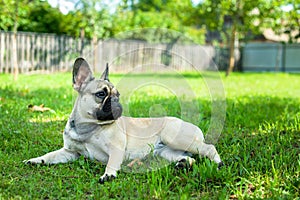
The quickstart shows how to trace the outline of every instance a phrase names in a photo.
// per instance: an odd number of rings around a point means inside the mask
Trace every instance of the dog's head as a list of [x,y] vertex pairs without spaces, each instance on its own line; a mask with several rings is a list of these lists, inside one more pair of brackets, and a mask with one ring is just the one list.
[[73,69],[73,87],[79,94],[77,102],[77,110],[83,118],[90,118],[99,120],[103,121],[110,120],[114,120],[120,117],[122,113],[122,107],[119,101],[119,93],[112,83],[108,79],[109,71],[108,64],[105,70],[102,75],[99,79],[94,78],[91,70],[88,63],[82,58],[77,58],[74,64]]

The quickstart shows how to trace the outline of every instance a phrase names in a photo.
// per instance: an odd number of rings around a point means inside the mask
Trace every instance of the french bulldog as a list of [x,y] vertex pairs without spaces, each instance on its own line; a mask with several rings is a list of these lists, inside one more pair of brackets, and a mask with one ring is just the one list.
[[223,163],[214,145],[206,143],[202,132],[197,126],[174,117],[146,118],[135,118],[122,116],[122,107],[119,101],[120,94],[116,88],[109,80],[109,70],[108,65],[99,80],[95,78],[86,60],[82,58],[77,58],[74,64],[72,76],[73,87],[78,93],[73,109],[66,124],[63,136],[64,144],[62,148],[39,157],[23,161],[27,164],[50,164],[65,163],[76,159],[83,155],[88,158],[95,159],[106,164],[105,172],[100,178],[99,182],[103,183],[116,177],[124,160],[129,159],[141,159],[151,152],[171,162],[177,162],[178,167],[184,163],[191,164],[196,161],[190,155],[197,154],[207,157],[218,164],[220,168]]

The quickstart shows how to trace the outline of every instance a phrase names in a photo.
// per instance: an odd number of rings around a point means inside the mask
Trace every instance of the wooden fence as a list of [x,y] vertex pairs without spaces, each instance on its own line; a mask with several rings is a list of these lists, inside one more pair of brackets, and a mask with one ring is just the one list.
[[[19,69],[20,73],[24,73],[37,70],[43,70],[51,72],[58,71],[64,71],[69,69],[70,62],[72,58],[76,56],[80,52],[81,44],[79,41],[71,37],[63,36],[57,36],[53,34],[22,33],[17,33],[17,62]],[[13,33],[9,32],[0,32],[0,72],[8,73],[12,72],[13,64],[13,52],[12,43]]]
[[[77,56],[84,56],[92,66],[95,72],[102,71],[106,63],[110,63],[111,71],[115,72],[144,71],[163,70],[167,68],[174,70],[184,71],[199,70],[207,69],[209,67],[216,67],[212,61],[215,56],[216,50],[211,46],[190,45],[170,44],[150,44],[142,41],[138,41],[122,40],[124,41],[113,40],[99,41],[95,44],[91,41],[86,39],[82,41],[81,39],[65,36],[58,36],[54,34],[49,34],[27,33],[22,32],[17,34],[17,62],[20,74],[42,70],[47,72],[68,71],[72,69],[72,65]],[[13,56],[12,41],[13,33],[9,32],[0,32],[0,73],[11,73],[13,70]]]

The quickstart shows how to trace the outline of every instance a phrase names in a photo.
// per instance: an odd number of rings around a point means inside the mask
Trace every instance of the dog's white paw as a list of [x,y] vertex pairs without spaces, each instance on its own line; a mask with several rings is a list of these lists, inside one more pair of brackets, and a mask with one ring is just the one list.
[[113,180],[115,177],[116,179],[116,176],[112,174],[111,175],[107,174],[104,174],[104,175],[100,177],[99,182],[100,184],[104,184],[105,182]]
[[28,160],[24,160],[23,163],[28,164],[45,164],[45,160],[39,157],[37,158],[33,158]]

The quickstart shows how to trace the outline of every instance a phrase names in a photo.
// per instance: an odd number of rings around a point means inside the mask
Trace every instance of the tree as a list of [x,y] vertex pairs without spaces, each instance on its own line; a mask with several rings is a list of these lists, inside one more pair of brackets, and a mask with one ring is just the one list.
[[235,60],[234,55],[234,50],[238,47],[234,45],[239,39],[246,40],[250,32],[253,36],[253,34],[257,34],[262,32],[262,27],[265,27],[266,22],[271,20],[275,17],[273,16],[278,14],[278,7],[274,7],[271,2],[275,1],[269,1],[259,0],[255,1],[245,0],[216,0],[208,1],[210,0],[205,0],[200,2],[197,7],[198,9],[195,13],[195,18],[199,20],[195,22],[201,25],[201,24],[205,24],[207,29],[219,31],[223,34],[224,38],[224,42],[228,44],[230,52],[229,61],[229,65],[226,73],[227,77],[230,74],[234,67]]
[[25,15],[27,8],[26,4],[30,2],[25,0],[26,1],[19,2],[19,0],[10,1],[6,0],[5,0],[1,2],[1,6],[4,11],[4,13],[0,15],[0,25],[4,30],[8,30],[13,31],[12,42],[12,52],[13,68],[14,80],[17,80],[19,72],[17,54],[17,40],[16,36],[19,24],[19,23],[24,21],[25,20]]
[[273,26],[269,27],[272,28],[275,33],[279,34],[283,34],[287,35],[289,39],[288,42],[291,43],[295,43],[299,41],[300,35],[300,0],[283,0],[285,1],[273,2],[272,1],[272,5],[280,8],[277,13],[276,17],[271,21]]
[[[110,14],[108,11],[107,5],[100,0],[78,0],[73,2],[75,2],[75,11],[70,13],[70,15],[74,16],[74,21],[75,19],[78,24],[79,28],[83,30],[86,37],[97,39],[98,38],[105,38],[109,36],[110,35],[108,31],[107,31],[111,26]],[[80,30],[76,31],[80,32]]]
[[41,32],[50,33],[62,34],[66,34],[65,28],[66,27],[62,26],[64,19],[64,15],[60,12],[58,8],[55,8],[51,7],[47,1],[33,1],[28,5],[27,12],[26,21],[19,26],[18,30],[21,31]]
[[[176,37],[185,35],[185,38],[190,37],[190,41],[192,40],[197,43],[202,44],[205,42],[205,32],[203,28],[196,26],[191,26],[191,15],[194,8],[190,0],[149,0],[129,1],[125,0],[121,2],[117,11],[113,18],[113,34],[117,35],[122,32],[129,30],[133,30],[140,29],[140,33],[134,30],[134,35],[130,37],[133,39],[141,39],[150,42],[163,42],[168,43],[172,37]],[[164,30],[172,30],[167,34]],[[146,33],[146,29],[150,30]],[[155,29],[157,31],[150,31]],[[170,36],[174,34],[177,36]]]
[[[82,40],[82,46],[84,43],[83,41],[85,36],[86,37],[92,38],[93,43],[94,47],[96,46],[99,38],[105,38],[109,36],[109,32],[107,31],[111,26],[111,22],[109,14],[106,5],[103,1],[99,0],[79,0],[81,1],[76,1],[75,6],[76,10],[73,14],[79,19],[78,24],[79,29],[76,31],[80,31],[80,36]],[[98,48],[94,48],[94,61],[93,66],[96,67],[97,60],[97,52]]]
[[17,41],[16,37],[18,25],[19,7],[19,1],[17,0],[14,3],[15,10],[14,15],[13,35],[12,40],[12,49],[13,65],[14,73],[13,71],[14,76],[14,80],[17,80],[18,78],[19,70],[18,65],[18,61],[17,56],[18,58],[17,51]]
[[289,34],[290,42],[297,42],[300,37],[300,1],[298,0],[290,0],[286,2],[290,5],[292,6],[291,10],[286,13],[288,13],[286,17],[285,23],[286,27],[289,26],[287,30],[285,31]]
[[3,30],[9,30],[12,26],[13,28],[14,21],[13,12],[14,14],[13,6],[13,2],[9,0],[1,0],[0,3],[0,10],[1,8],[0,17],[0,29]]

